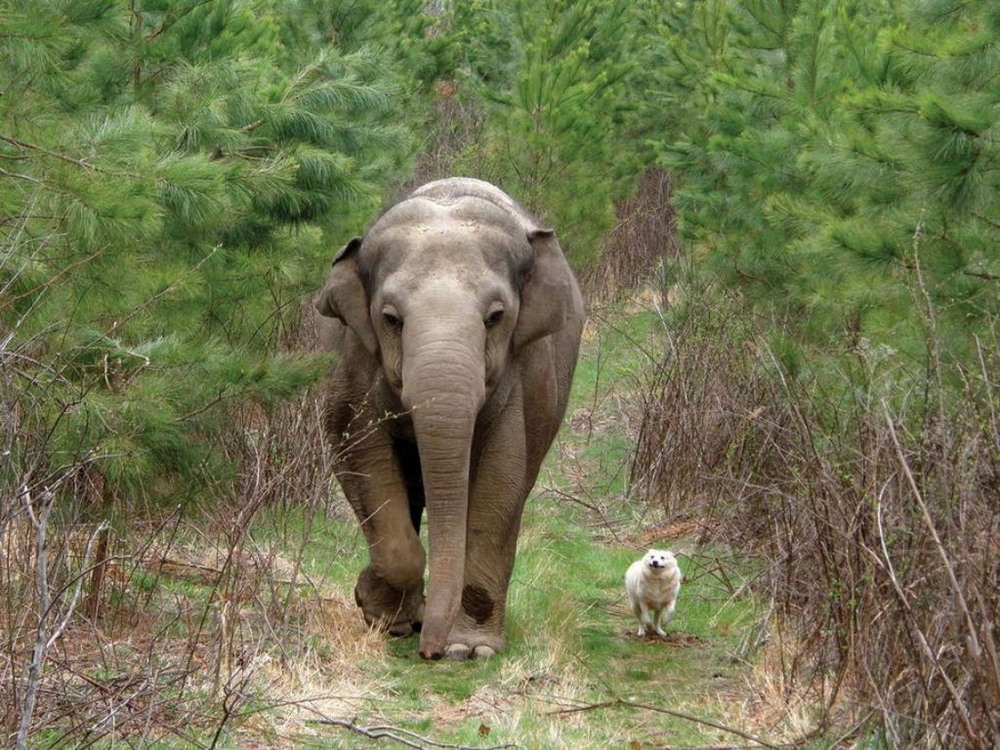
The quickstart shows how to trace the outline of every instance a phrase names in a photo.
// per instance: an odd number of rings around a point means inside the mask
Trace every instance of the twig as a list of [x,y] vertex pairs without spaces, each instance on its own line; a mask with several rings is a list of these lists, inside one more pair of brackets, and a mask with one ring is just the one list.
[[986,281],[1000,281],[1000,275],[990,273],[983,271],[962,270],[962,275],[968,276],[980,279]]
[[[880,496],[876,511],[879,539],[883,557],[880,563],[884,565],[889,575],[890,582],[904,613],[910,621],[913,632],[929,664],[938,672],[950,694],[961,721],[970,740],[974,740],[976,736],[971,720],[955,685],[943,667],[929,644],[923,631],[916,621],[910,602],[897,577],[889,552],[885,537],[882,516],[882,504]],[[908,476],[912,479],[907,465],[900,452],[900,459]],[[889,419],[889,426],[893,441],[897,439]],[[875,555],[874,551],[869,550],[870,554]],[[900,449],[897,441],[895,448]]]
[[107,532],[109,526],[107,521],[102,521],[89,538],[84,555],[81,572],[76,578],[76,587],[62,619],[53,632],[46,645],[46,650],[52,647],[65,631],[80,599],[84,580],[88,572],[91,572],[108,561],[107,559],[97,562],[92,568],[90,561],[92,557],[93,547],[96,540]]
[[408,747],[424,750],[429,747],[438,748],[446,748],[450,750],[502,750],[521,746],[511,743],[484,748],[474,748],[470,746],[445,743],[438,742],[401,728],[388,726],[375,726],[365,727],[347,719],[312,719],[308,723],[336,726],[347,729],[370,739],[388,739]]
[[53,599],[48,568],[48,520],[55,503],[57,488],[43,486],[38,503],[37,514],[33,504],[31,490],[25,485],[20,492],[25,512],[35,529],[36,534],[35,551],[38,612],[35,638],[19,720],[15,746],[20,750],[27,747],[37,697],[48,652],[65,631],[80,599],[84,579],[89,569],[94,543],[108,529],[107,522],[102,522],[88,540],[82,564],[83,572],[77,576],[74,590],[58,622],[54,624],[49,621],[53,614],[53,608],[66,591],[60,591]]
[[951,561],[938,533],[925,502],[904,455],[885,402],[883,400],[883,405],[888,427],[898,459],[908,482],[920,508],[923,519],[934,542],[936,549],[940,556],[968,628],[968,643],[971,660],[979,660],[982,655],[982,649],[979,643],[977,632],[971,613],[958,581]]
[[16,746],[19,750],[26,750],[29,733],[47,645],[47,623],[49,604],[49,589],[47,569],[46,522],[54,500],[54,493],[47,488],[43,490],[38,516],[33,510],[30,492],[26,487],[23,494],[25,508],[36,531],[36,574],[38,589],[38,604],[39,612],[36,636],[19,724]]
[[718,730],[736,735],[762,746],[776,750],[781,750],[787,746],[774,744],[738,729],[707,719],[665,708],[619,699],[616,699],[600,703],[553,711],[548,715],[569,714],[608,708],[625,707],[665,714],[676,718],[711,727]]
[[577,504],[596,514],[600,517],[600,522],[605,530],[614,537],[615,541],[621,543],[625,541],[614,527],[613,522],[608,516],[608,513],[597,505],[584,500],[574,494],[562,490],[555,486],[545,488],[545,492],[554,496],[559,500],[563,500]]
[[[18,749],[27,748],[28,737],[47,652],[64,633],[80,598],[84,576],[78,576],[76,587],[60,621],[49,631],[51,610],[55,602],[51,599],[50,583],[48,577],[48,550],[47,543],[49,515],[54,505],[56,491],[47,487],[43,489],[37,516],[32,506],[31,493],[26,487],[23,492],[24,507],[36,530],[36,578],[38,589],[38,624],[19,725],[16,745]],[[83,562],[84,569],[88,569],[94,542],[107,528],[106,522],[102,522],[88,541]]]
[[[164,570],[165,566],[190,569],[196,571],[200,571],[220,577],[226,572],[221,568],[182,561],[167,557],[161,556],[157,563],[157,568],[165,575],[175,578],[184,578],[179,574],[173,574],[168,570]],[[290,578],[284,578],[270,577],[272,583],[296,587],[310,587],[318,591],[318,585],[310,577],[300,573],[305,580],[297,581]]]

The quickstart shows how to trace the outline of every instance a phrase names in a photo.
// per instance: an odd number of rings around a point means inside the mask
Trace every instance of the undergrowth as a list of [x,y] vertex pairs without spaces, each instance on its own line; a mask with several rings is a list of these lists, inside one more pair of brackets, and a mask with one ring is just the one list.
[[[207,509],[184,504],[150,519],[92,518],[84,506],[61,506],[23,489],[3,501],[3,701],[6,736],[17,738],[28,707],[30,747],[184,746],[190,747],[370,747],[373,742],[470,747],[629,747],[745,745],[987,747],[992,736],[997,596],[997,407],[995,342],[982,342],[980,368],[965,371],[967,408],[957,415],[937,409],[916,422],[895,403],[871,397],[893,368],[861,351],[855,362],[870,387],[846,389],[835,414],[790,375],[739,307],[705,309],[677,290],[638,297],[642,304],[593,310],[567,420],[525,514],[508,615],[508,651],[486,663],[423,663],[414,639],[388,640],[364,627],[350,593],[365,559],[365,540],[329,480],[329,459],[319,435],[318,395],[240,421],[241,439],[219,446],[242,466],[240,492]],[[687,580],[667,639],[638,640],[625,604],[622,577],[627,564],[653,545],[677,551]]]
[[841,744],[864,746],[990,748],[1000,739],[1000,668],[996,614],[1000,609],[1000,410],[998,329],[975,341],[977,355],[971,362],[949,359],[934,327],[933,306],[917,287],[913,297],[927,312],[927,364],[915,363],[887,347],[858,346],[798,358],[812,368],[795,367],[789,344],[753,317],[735,296],[720,304],[719,295],[690,294],[666,314],[665,352],[651,376],[630,477],[639,497],[671,516],[696,518],[707,538],[767,562],[753,589],[770,606],[769,644],[758,668],[757,699],[765,712],[792,717],[788,706],[809,707],[792,723],[798,737],[838,737]]
[[[927,314],[927,367],[916,368],[892,349],[857,342],[850,351],[802,354],[774,325],[755,319],[737,298],[704,288],[673,263],[664,282],[592,309],[567,418],[526,511],[507,617],[508,651],[486,663],[423,663],[412,639],[392,641],[366,629],[351,596],[355,577],[365,562],[365,542],[331,479],[331,458],[320,433],[320,394],[312,392],[271,408],[232,409],[229,429],[215,440],[216,458],[238,467],[239,482],[195,495],[178,488],[175,507],[150,506],[142,497],[109,499],[89,455],[58,465],[49,462],[34,400],[45,394],[24,386],[25,352],[4,348],[0,384],[5,459],[0,520],[0,725],[9,744],[25,747],[335,747],[370,747],[374,741],[422,747],[620,747],[703,746],[991,747],[999,736],[1000,665],[995,616],[1000,607],[1000,412],[998,328],[977,340],[973,362],[949,360],[933,326],[933,306],[914,291]],[[676,551],[687,579],[667,639],[636,639],[621,580],[629,562],[654,545]]]
[[[241,467],[238,494],[220,491],[214,506],[181,505],[141,519],[119,514],[105,523],[72,506],[42,518],[38,499],[23,492],[4,498],[9,518],[4,527],[3,702],[7,737],[16,737],[26,714],[31,747],[107,747],[122,741],[134,746],[223,747],[371,747],[373,732],[397,733],[422,747],[437,741],[472,747],[604,747],[608,745],[723,742],[756,729],[738,702],[750,667],[743,636],[761,616],[744,583],[754,568],[720,548],[696,544],[691,524],[667,524],[659,512],[636,508],[627,466],[639,416],[639,393],[659,318],[654,311],[618,318],[610,313],[589,330],[568,421],[526,511],[507,620],[509,650],[484,664],[424,663],[417,656],[415,639],[389,640],[365,627],[350,594],[365,557],[365,543],[345,503],[330,482],[329,459],[319,435],[318,393],[281,408],[242,417],[232,441],[218,446]],[[624,601],[623,573],[628,564],[654,543],[675,548],[688,581],[667,639],[638,640]]]

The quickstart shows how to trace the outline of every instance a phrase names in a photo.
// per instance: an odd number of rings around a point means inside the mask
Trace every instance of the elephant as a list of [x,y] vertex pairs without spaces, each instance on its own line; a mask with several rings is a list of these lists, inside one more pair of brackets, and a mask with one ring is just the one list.
[[[315,303],[321,317],[321,340],[337,354],[323,406],[324,433],[334,452],[334,471],[368,544],[369,564],[359,575],[354,597],[367,623],[403,637],[419,631],[419,655],[425,659],[487,658],[505,648],[503,625],[523,507],[565,413],[585,319],[582,294],[555,235],[497,187],[474,178],[452,177],[422,185],[380,215],[364,234],[349,241],[335,256],[329,276]],[[427,516],[427,553],[418,534],[425,507]],[[425,564],[429,575],[424,598]]]

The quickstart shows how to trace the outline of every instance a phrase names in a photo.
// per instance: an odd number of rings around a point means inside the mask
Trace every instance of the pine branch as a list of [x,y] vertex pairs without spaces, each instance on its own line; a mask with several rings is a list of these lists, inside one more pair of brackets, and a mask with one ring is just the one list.
[[974,217],[985,223],[991,227],[995,229],[1000,229],[1000,222],[994,220],[977,212],[973,214]]
[[0,175],[6,176],[8,177],[26,180],[41,186],[45,186],[43,182],[31,176],[23,174],[11,172],[0,167]]
[[99,167],[88,162],[70,157],[64,154],[47,149],[15,138],[4,134],[0,132],[0,141],[6,142],[21,149],[35,151],[70,164],[78,166],[88,170],[104,174],[121,177],[128,177],[134,179],[143,179],[143,175],[125,172],[118,172]]
[[6,298],[0,308],[2,310],[10,306],[20,300],[38,293],[43,289],[48,287],[61,278],[68,275],[77,268],[90,262],[103,255],[103,251],[97,251],[76,262],[69,264],[54,276],[43,283],[27,291],[9,298]]

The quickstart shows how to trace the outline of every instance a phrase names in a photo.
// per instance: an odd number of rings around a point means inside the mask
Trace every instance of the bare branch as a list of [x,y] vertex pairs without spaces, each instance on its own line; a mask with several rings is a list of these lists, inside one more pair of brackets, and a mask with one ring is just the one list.
[[401,728],[388,726],[375,726],[365,727],[358,724],[354,721],[339,719],[316,719],[309,722],[310,723],[341,727],[349,730],[371,739],[389,739],[404,746],[424,750],[428,748],[444,748],[450,750],[503,750],[509,748],[519,748],[517,744],[510,743],[483,748],[474,748],[470,746],[445,743],[438,742]]
[[610,701],[554,711],[548,715],[570,714],[607,708],[625,707],[668,715],[687,721],[703,725],[728,733],[736,735],[764,747],[780,750],[791,745],[776,745],[746,732],[714,721],[673,710],[651,705],[637,703],[620,699]]

